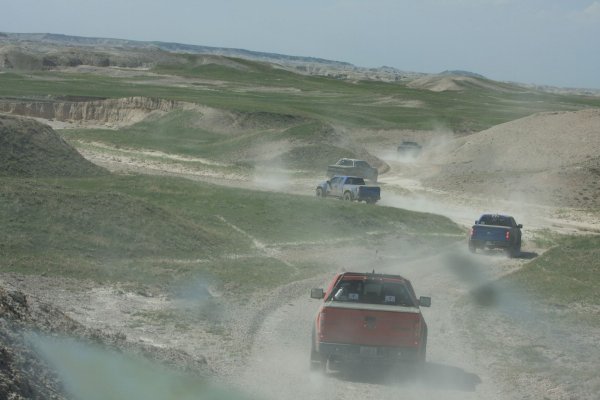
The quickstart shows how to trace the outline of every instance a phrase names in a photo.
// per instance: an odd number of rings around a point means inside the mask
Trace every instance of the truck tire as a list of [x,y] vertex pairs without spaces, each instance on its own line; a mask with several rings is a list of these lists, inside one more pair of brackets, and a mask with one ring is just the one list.
[[427,341],[427,329],[426,329],[423,334],[421,347],[419,353],[419,357],[418,362],[421,363],[425,363],[426,361]]
[[315,345],[315,334],[313,329],[313,332],[311,342],[310,365],[310,370],[316,372],[322,372],[322,373],[326,372],[327,363],[327,359],[326,359],[316,350]]
[[348,201],[353,201],[353,198],[351,192],[347,191],[348,192],[345,192],[343,196],[343,200]]
[[509,248],[508,251],[508,256],[511,258],[515,258],[519,256],[521,252],[521,248],[520,243],[517,243]]
[[470,252],[472,253],[476,253],[476,246],[474,245],[475,244],[469,243],[468,247]]
[[326,371],[327,364],[327,360],[322,357],[319,353],[314,353],[316,354],[311,353],[310,366],[310,371],[322,373],[325,373]]
[[321,187],[320,187],[316,189],[316,196],[319,198],[325,198],[327,196],[326,194]]
[[368,204],[375,204],[376,202],[376,200],[374,199],[367,199],[365,202]]

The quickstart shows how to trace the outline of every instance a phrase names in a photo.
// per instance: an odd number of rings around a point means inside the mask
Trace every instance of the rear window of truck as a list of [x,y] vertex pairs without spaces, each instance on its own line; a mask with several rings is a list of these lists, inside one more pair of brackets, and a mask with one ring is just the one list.
[[480,218],[480,219],[479,223],[483,225],[490,225],[499,226],[512,227],[513,225],[512,218],[498,215],[485,215]]
[[415,306],[414,302],[406,285],[400,282],[387,282],[379,280],[340,280],[332,292],[331,301],[364,303],[369,304],[395,305],[404,306]]
[[354,177],[350,177],[346,179],[346,184],[353,185],[365,185],[364,179],[362,178]]

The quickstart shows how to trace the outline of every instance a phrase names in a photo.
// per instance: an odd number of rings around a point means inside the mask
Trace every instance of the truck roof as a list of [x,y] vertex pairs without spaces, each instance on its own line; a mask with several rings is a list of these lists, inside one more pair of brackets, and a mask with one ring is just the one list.
[[335,178],[336,177],[341,178],[339,177],[344,178],[355,178],[364,179],[364,178],[356,176],[350,175],[334,175],[331,179]]
[[408,282],[408,280],[399,275],[387,274],[383,274],[377,273],[373,272],[349,272],[341,273],[339,276],[340,279],[343,278],[346,280],[357,280],[378,279],[386,281]]
[[490,217],[507,218],[511,218],[512,216],[504,214],[492,213],[483,213],[480,218],[483,217]]
[[338,162],[341,160],[359,161],[365,161],[361,159],[345,158],[340,158],[342,159],[338,160]]

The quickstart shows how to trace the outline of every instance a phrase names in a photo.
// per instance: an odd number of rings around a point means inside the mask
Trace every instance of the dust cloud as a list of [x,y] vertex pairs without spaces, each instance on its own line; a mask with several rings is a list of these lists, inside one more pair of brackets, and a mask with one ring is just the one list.
[[284,160],[281,156],[293,148],[288,142],[276,142],[274,143],[269,143],[254,147],[251,149],[250,153],[255,160],[254,169],[252,176],[252,180],[255,186],[264,189],[275,191],[288,191],[293,185],[292,174],[294,172],[287,167]]

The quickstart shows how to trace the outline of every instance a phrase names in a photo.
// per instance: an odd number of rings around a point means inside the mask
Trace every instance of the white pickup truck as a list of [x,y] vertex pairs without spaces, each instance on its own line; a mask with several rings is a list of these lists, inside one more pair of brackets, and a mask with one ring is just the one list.
[[321,198],[330,197],[334,197],[349,201],[364,201],[369,204],[373,204],[379,200],[380,200],[380,186],[367,186],[363,178],[352,176],[334,176],[334,177],[319,184],[316,189],[316,195]]

